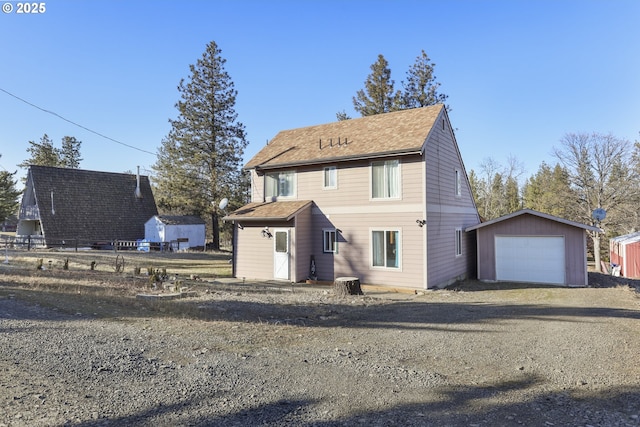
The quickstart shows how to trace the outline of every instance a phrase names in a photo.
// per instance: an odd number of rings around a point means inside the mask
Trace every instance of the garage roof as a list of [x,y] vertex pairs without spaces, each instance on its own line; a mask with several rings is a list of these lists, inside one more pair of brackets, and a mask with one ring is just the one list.
[[466,228],[465,231],[470,231],[478,229],[522,215],[532,215],[576,227],[595,232],[604,232],[600,228],[577,222],[572,221],[530,209],[523,209],[513,213],[485,222]]

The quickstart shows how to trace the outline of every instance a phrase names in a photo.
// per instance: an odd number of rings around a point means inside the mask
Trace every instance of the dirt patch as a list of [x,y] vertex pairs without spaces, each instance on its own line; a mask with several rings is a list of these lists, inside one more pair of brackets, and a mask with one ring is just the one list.
[[624,426],[640,424],[640,370],[636,361],[640,344],[640,303],[635,282],[594,274],[589,276],[594,288],[564,288],[515,284],[459,283],[449,289],[412,294],[363,289],[365,295],[337,299],[328,287],[243,282],[213,276],[185,283],[198,297],[150,303],[137,300],[135,295],[150,285],[142,278],[98,272],[88,278],[82,273],[58,270],[39,272],[0,267],[0,426],[222,425],[319,426],[457,425]]

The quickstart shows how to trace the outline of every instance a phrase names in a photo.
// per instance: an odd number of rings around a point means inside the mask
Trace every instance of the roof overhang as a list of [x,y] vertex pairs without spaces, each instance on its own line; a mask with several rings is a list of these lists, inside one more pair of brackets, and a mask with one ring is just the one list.
[[500,222],[514,218],[519,216],[528,214],[549,220],[584,229],[589,231],[602,233],[604,231],[598,227],[597,227],[572,221],[544,213],[529,209],[523,209],[513,213],[488,221],[472,226],[466,228],[465,231],[472,231]]
[[257,222],[260,221],[289,221],[303,211],[311,207],[313,202],[310,200],[299,200],[297,201],[288,201],[258,202],[250,203],[240,208],[223,218],[223,220],[228,221]]
[[262,164],[251,166],[245,166],[244,169],[247,170],[255,169],[257,171],[262,171],[295,167],[304,166],[311,166],[321,164],[326,164],[351,161],[368,160],[391,157],[413,155],[423,155],[423,147],[418,147],[405,150],[399,150],[375,153],[370,153],[362,155],[338,156],[329,158],[302,160],[304,161],[291,162],[273,163],[267,162]]

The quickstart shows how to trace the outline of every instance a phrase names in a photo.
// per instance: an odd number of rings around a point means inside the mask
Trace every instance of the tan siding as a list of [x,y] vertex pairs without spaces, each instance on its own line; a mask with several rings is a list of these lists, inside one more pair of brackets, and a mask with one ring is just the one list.
[[262,237],[260,233],[263,227],[255,227],[245,226],[244,229],[237,229],[237,240],[236,244],[239,249],[236,253],[236,277],[240,278],[257,279],[272,279],[274,270],[273,247],[273,241]]
[[297,282],[306,280],[309,274],[310,256],[312,253],[312,226],[311,209],[306,209],[297,216],[295,222],[295,227],[292,231],[293,238],[291,252],[292,250],[292,263],[293,267],[292,276],[292,281]]
[[[401,200],[371,200],[369,191],[371,170],[368,161],[353,162],[346,164],[337,164],[338,188],[333,190],[323,190],[323,167],[298,169],[297,177],[298,199],[313,199],[315,203],[311,236],[311,253],[315,257],[319,280],[331,281],[340,276],[353,275],[360,277],[363,283],[419,288],[423,288],[423,247],[420,229],[416,224],[416,220],[423,217],[422,164],[418,155],[412,158],[404,157],[400,159],[402,194]],[[393,228],[401,228],[402,250],[402,271],[378,270],[370,268],[370,227]],[[343,230],[338,235],[338,254],[323,253],[322,229],[333,228]]]
[[251,185],[251,202],[264,202],[264,175],[260,176],[256,173],[255,169],[250,171]]
[[[471,194],[465,170],[456,145],[447,122],[445,130],[439,121],[434,127],[425,148],[426,168],[427,228],[427,251],[428,287],[439,287],[445,285],[458,278],[474,274],[476,248],[473,234],[463,232],[462,255],[455,257],[455,229],[460,227],[463,231],[466,227],[477,224],[479,220]],[[460,172],[461,186],[461,196],[456,196],[455,173],[456,169]]]
[[[373,212],[366,214],[344,214],[332,215],[328,218],[319,210],[314,210],[314,228],[317,232],[317,243],[313,246],[319,280],[333,280],[337,277],[354,275],[360,278],[363,283],[385,285],[397,287],[422,288],[424,283],[422,266],[424,257],[422,251],[423,230],[415,223],[418,213],[388,214],[380,214]],[[370,234],[372,229],[396,229],[400,231],[401,245],[401,269],[379,269],[371,267],[370,254]],[[322,252],[322,228],[339,228],[338,254],[326,254]]]

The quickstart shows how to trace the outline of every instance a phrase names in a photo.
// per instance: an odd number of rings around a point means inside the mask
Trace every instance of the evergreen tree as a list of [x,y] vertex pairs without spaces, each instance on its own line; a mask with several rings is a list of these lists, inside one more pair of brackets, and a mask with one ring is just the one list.
[[0,171],[0,223],[5,221],[9,216],[16,214],[19,205],[18,198],[21,192],[16,189],[16,181],[12,180],[16,172],[12,173],[5,171]]
[[39,142],[29,141],[30,146],[26,150],[31,156],[17,166],[25,168],[32,165],[73,168],[79,168],[81,159],[80,152],[81,141],[79,141],[74,137],[66,136],[62,138],[62,146],[60,149],[55,147],[52,140],[45,133]]
[[336,119],[339,121],[348,120],[352,118],[343,110],[343,111],[336,113]]
[[380,54],[377,61],[369,67],[373,71],[367,78],[365,82],[365,88],[358,91],[353,99],[354,109],[363,116],[367,116],[395,111],[401,109],[402,97],[401,93],[394,90],[394,82],[391,78],[391,71],[386,60],[382,54]]
[[172,128],[163,140],[154,169],[156,173],[157,198],[160,208],[175,213],[193,214],[202,216],[211,215],[213,249],[219,249],[219,237],[218,202],[225,197],[231,200],[230,207],[246,201],[241,183],[245,180],[240,171],[243,152],[247,145],[244,125],[237,121],[235,106],[237,92],[231,79],[224,67],[226,62],[214,41],[208,44],[204,53],[195,65],[190,65],[190,76],[188,80],[181,79],[178,88],[181,98],[176,104],[178,118],[170,121]]
[[57,167],[61,166],[59,151],[54,147],[53,142],[48,136],[47,134],[44,134],[39,143],[33,141],[29,141],[29,146],[26,151],[30,154],[30,158],[25,160],[17,166],[24,167],[28,167],[29,165],[50,166]]
[[67,136],[62,137],[62,147],[59,152],[60,160],[61,165],[66,168],[72,168],[76,169],[80,167],[80,162],[83,160],[80,156],[80,151],[81,141],[78,141],[75,137]]
[[407,109],[423,107],[438,104],[444,104],[449,96],[438,92],[441,83],[436,82],[436,77],[434,74],[435,63],[432,62],[424,50],[422,50],[421,55],[417,57],[415,63],[412,65],[407,73],[407,80],[403,83],[404,91],[402,95],[402,108]]
[[523,188],[524,207],[563,218],[570,218],[567,200],[572,200],[574,196],[570,187],[568,172],[558,163],[552,169],[547,163],[543,162],[536,173],[528,179]]
[[512,176],[507,176],[504,186],[504,198],[505,202],[503,212],[501,215],[503,215],[518,211],[521,207],[520,190],[516,178]]

